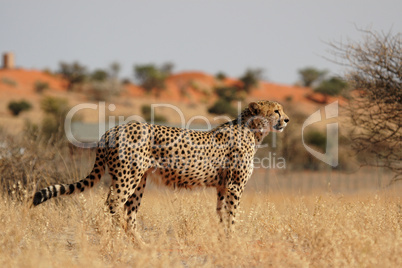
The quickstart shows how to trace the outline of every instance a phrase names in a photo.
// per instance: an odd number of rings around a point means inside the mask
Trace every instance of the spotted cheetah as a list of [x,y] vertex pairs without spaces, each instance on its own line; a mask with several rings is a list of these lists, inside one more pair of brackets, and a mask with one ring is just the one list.
[[106,203],[111,214],[115,214],[119,208],[124,207],[127,220],[126,231],[135,233],[136,227],[136,215],[141,203],[147,179],[159,178],[160,183],[175,188],[215,187],[217,191],[217,212],[220,219],[230,231],[234,230],[235,217],[244,188],[253,171],[253,160],[256,149],[266,135],[271,131],[282,132],[290,120],[279,103],[272,101],[259,101],[250,103],[246,109],[234,120],[223,124],[209,131],[199,131],[142,123],[130,123],[113,127],[103,135],[98,144],[95,163],[93,169],[87,177],[73,184],[60,184],[48,187],[36,192],[33,198],[33,206],[38,205],[53,197],[81,192],[91,188],[99,182],[107,166],[112,179],[110,190]]

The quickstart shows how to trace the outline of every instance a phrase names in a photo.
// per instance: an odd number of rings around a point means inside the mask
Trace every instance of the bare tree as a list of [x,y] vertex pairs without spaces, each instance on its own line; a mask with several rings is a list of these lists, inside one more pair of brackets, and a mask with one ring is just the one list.
[[377,166],[387,168],[395,173],[391,183],[402,179],[402,163],[401,159],[402,153],[401,139],[402,111],[402,58],[401,33],[394,34],[390,33],[376,32],[369,30],[361,30],[364,34],[364,39],[360,42],[335,43],[331,44],[337,62],[347,66],[347,79],[352,88],[350,104],[348,110],[354,128],[350,135],[353,148],[361,157],[363,165]]

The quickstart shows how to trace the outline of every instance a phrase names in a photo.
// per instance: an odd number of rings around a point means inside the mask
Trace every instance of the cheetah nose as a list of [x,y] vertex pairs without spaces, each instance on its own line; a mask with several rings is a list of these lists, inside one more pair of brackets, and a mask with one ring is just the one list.
[[291,120],[288,119],[284,119],[284,122],[287,123]]

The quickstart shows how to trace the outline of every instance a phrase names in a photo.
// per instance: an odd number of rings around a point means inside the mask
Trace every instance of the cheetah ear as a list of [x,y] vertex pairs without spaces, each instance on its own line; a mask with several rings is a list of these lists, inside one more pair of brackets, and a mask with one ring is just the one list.
[[253,115],[258,115],[260,112],[260,106],[259,104],[255,102],[251,102],[249,105],[249,107],[248,107],[250,111]]

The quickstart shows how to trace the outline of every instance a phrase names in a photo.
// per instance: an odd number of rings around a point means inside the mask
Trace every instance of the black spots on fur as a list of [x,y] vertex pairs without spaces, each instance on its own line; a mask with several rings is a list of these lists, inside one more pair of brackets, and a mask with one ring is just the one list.
[[89,182],[86,180],[84,180],[83,183],[85,186],[89,186]]
[[95,176],[91,174],[90,177],[89,175],[90,180],[95,180]]
[[77,189],[81,189],[82,187],[81,183],[80,182],[76,183],[76,185]]

